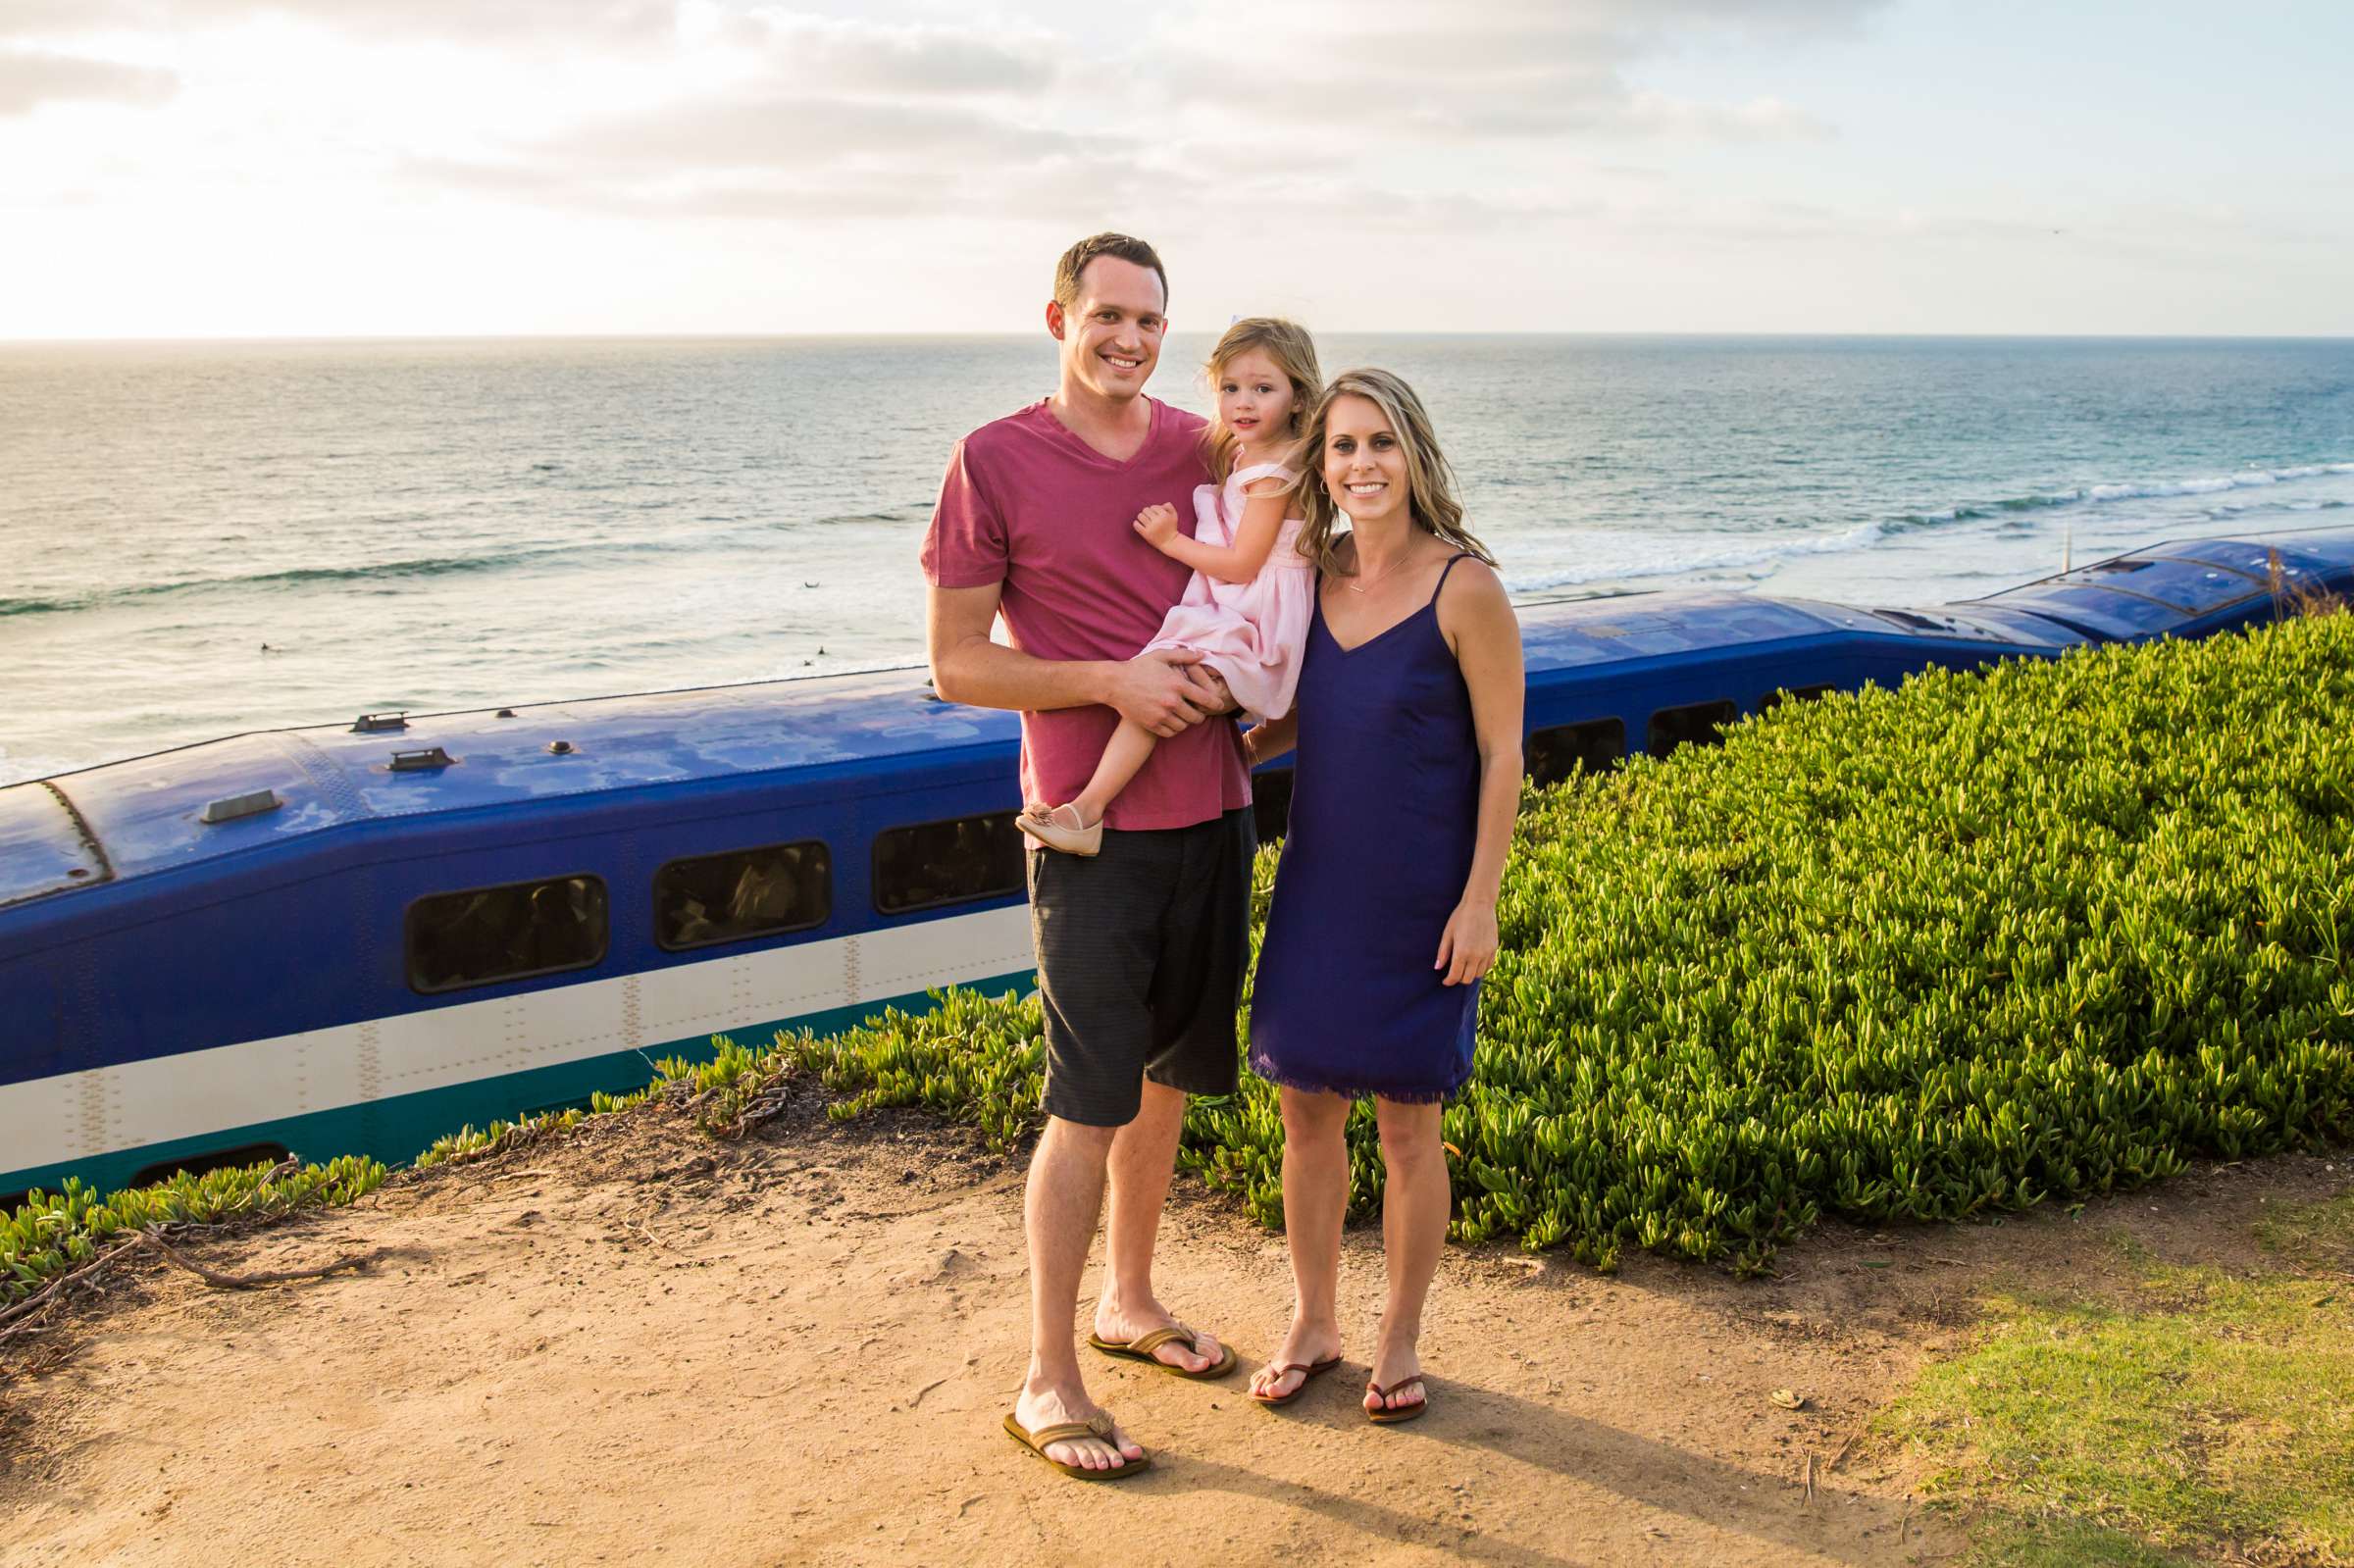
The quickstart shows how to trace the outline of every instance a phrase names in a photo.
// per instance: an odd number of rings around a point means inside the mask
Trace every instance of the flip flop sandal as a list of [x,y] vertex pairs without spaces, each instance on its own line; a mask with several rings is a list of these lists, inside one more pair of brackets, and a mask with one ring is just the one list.
[[1198,1339],[1194,1332],[1181,1326],[1171,1326],[1157,1329],[1125,1343],[1107,1340],[1091,1332],[1088,1343],[1100,1352],[1111,1356],[1142,1361],[1172,1375],[1196,1381],[1209,1381],[1224,1377],[1236,1368],[1239,1358],[1231,1344],[1222,1344],[1222,1357],[1216,1364],[1197,1371],[1191,1371],[1161,1360],[1151,1353],[1163,1344],[1182,1341],[1189,1350],[1199,1355]]
[[1314,1379],[1338,1366],[1342,1358],[1336,1355],[1311,1363],[1287,1362],[1275,1365],[1267,1369],[1278,1378],[1296,1372],[1303,1374],[1300,1384],[1287,1393],[1275,1396],[1264,1395],[1253,1390],[1249,1397],[1265,1407],[1274,1408],[1285,1406],[1301,1397]]
[[1075,1479],[1097,1481],[1124,1479],[1150,1468],[1150,1456],[1129,1460],[1114,1468],[1094,1469],[1053,1459],[1044,1451],[1049,1443],[1090,1437],[1110,1441],[1115,1426],[1107,1415],[1099,1415],[1087,1421],[1052,1424],[1033,1431],[1023,1428],[1014,1414],[1008,1413],[1003,1420],[1004,1430],[1019,1443],[1058,1471]]
[[[1366,1409],[1367,1418],[1371,1423],[1380,1425],[1399,1424],[1420,1418],[1429,1409],[1426,1386],[1423,1399],[1402,1406],[1378,1410]],[[1420,1374],[1415,1374],[1386,1389],[1369,1381],[1367,1391],[1377,1396],[1386,1399],[1411,1386],[1420,1385],[1424,1382]]]

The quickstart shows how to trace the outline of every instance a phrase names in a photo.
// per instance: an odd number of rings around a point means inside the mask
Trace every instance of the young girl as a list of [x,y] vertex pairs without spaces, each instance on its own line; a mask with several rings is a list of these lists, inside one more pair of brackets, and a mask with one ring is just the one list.
[[[1211,353],[1207,371],[1217,394],[1217,415],[1208,435],[1211,474],[1220,481],[1196,490],[1197,530],[1191,539],[1177,531],[1177,511],[1166,504],[1148,508],[1135,520],[1136,531],[1157,549],[1196,570],[1186,591],[1147,649],[1193,650],[1221,677],[1239,706],[1263,719],[1279,719],[1291,710],[1314,595],[1313,564],[1297,549],[1303,520],[1292,511],[1297,474],[1291,454],[1321,386],[1313,344],[1306,330],[1287,321],[1254,317],[1231,326]],[[1099,854],[1105,809],[1147,762],[1157,739],[1150,729],[1125,718],[1108,742],[1090,784],[1071,802],[1029,808],[1018,821],[1023,831],[1046,847],[1079,855]]]

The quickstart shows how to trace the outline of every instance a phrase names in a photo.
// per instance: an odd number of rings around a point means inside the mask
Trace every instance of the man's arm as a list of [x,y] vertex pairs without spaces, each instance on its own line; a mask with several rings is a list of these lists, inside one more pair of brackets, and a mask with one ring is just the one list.
[[927,588],[928,652],[935,692],[946,700],[1004,710],[1041,711],[1098,704],[1109,706],[1166,738],[1224,707],[1228,699],[1211,677],[1194,669],[1200,655],[1174,650],[1154,651],[1127,661],[1047,661],[992,641],[990,634],[998,610],[1002,584],[992,583],[969,587]]

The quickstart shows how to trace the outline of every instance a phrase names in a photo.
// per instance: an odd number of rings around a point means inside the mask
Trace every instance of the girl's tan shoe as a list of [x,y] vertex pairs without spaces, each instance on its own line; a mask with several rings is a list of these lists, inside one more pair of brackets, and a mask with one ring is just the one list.
[[1102,832],[1101,820],[1092,824],[1082,824],[1077,808],[1068,804],[1050,808],[1033,804],[1017,820],[1022,832],[1047,848],[1079,856],[1095,856],[1100,853]]

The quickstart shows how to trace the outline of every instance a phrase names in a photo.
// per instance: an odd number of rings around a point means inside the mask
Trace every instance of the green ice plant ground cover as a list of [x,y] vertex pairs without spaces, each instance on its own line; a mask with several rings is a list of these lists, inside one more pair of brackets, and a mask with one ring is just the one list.
[[[1487,986],[1474,1081],[1444,1112],[1461,1240],[1509,1237],[1609,1268],[1628,1246],[1755,1269],[1826,1211],[1869,1221],[1957,1219],[2132,1187],[2179,1171],[2194,1154],[2240,1157],[2354,1137],[2354,616],[2297,619],[2242,636],[2084,651],[1783,707],[1732,730],[1724,745],[1575,780],[1525,798],[1500,906],[1504,950]],[[819,1073],[844,1117],[882,1105],[928,1107],[1008,1145],[1034,1127],[1044,1061],[1037,1002],[952,991],[931,1015],[892,1013],[832,1038],[784,1036],[765,1053],[724,1043],[711,1113],[722,1117],[778,1073]],[[1193,1105],[1181,1159],[1271,1226],[1280,1222],[1280,1123],[1274,1090],[1249,1076],[1238,1095]],[[1370,1110],[1352,1119],[1353,1212],[1375,1206],[1382,1178]],[[1276,856],[1262,852],[1256,895],[1262,915]]]
[[[1505,948],[1486,986],[1475,1080],[1444,1112],[1461,1240],[1509,1237],[1611,1268],[1628,1245],[1754,1270],[1827,1210],[1865,1220],[1952,1219],[2133,1186],[2175,1172],[2198,1152],[2236,1157],[2354,1137],[2354,617],[2332,614],[2199,642],[2092,650],[1782,707],[1732,729],[1724,743],[1527,793],[1499,907]],[[831,1038],[785,1035],[761,1052],[722,1039],[711,1063],[665,1062],[657,1087],[681,1092],[706,1126],[726,1127],[784,1074],[815,1074],[840,1096],[832,1114],[920,1105],[1010,1145],[1035,1128],[1044,1062],[1038,1002],[953,990],[923,1016],[895,1011]],[[1270,1226],[1280,1222],[1280,1121],[1273,1089],[1247,1075],[1240,1093],[1191,1106],[1180,1159]],[[63,1269],[143,1198],[37,1196],[0,1227],[0,1309]],[[474,1154],[577,1122],[571,1111],[441,1139],[420,1164]],[[1376,1207],[1382,1175],[1369,1106],[1352,1117],[1353,1213]],[[190,1218],[252,1202],[260,1169],[192,1183]],[[337,1165],[295,1173],[324,1201],[373,1187],[383,1171]],[[1277,863],[1271,846],[1257,864],[1254,942]]]

